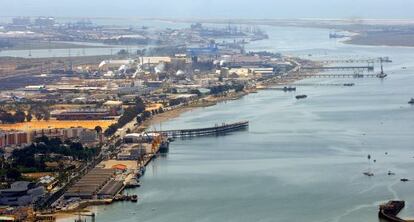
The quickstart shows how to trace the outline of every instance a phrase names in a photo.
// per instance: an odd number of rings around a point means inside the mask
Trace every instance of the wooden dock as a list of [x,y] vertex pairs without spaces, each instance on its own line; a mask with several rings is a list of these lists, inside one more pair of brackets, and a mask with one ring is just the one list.
[[229,124],[224,123],[221,125],[217,125],[213,127],[201,128],[190,129],[168,130],[164,131],[148,132],[151,133],[160,133],[170,138],[175,138],[194,137],[198,136],[217,135],[224,134],[230,132],[247,129],[249,125],[249,121],[240,121],[242,122],[238,122]]

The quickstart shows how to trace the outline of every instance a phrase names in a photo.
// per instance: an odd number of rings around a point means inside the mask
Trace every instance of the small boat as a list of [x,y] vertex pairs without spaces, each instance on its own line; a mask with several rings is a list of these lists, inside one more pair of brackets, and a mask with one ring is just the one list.
[[140,187],[140,184],[138,179],[136,178],[132,178],[125,186],[125,188],[131,188]]
[[345,35],[336,33],[330,33],[329,36],[330,39],[344,38],[348,36]]
[[136,195],[132,195],[131,198],[132,203],[133,202],[137,202],[138,200],[138,196]]
[[298,95],[297,94],[296,99],[303,99],[307,98],[307,95]]
[[377,78],[383,78],[387,77],[387,74],[383,73],[379,73],[381,74],[377,74]]
[[165,141],[163,141],[160,146],[159,151],[161,154],[164,154],[169,152],[169,141],[167,140]]
[[395,173],[391,171],[388,171],[387,175],[392,176],[390,175],[395,175]]
[[289,87],[291,86],[287,87],[286,86],[281,89],[286,92],[287,91],[296,91],[296,87]]
[[404,70],[408,68],[406,67],[402,67],[403,70],[404,68]]
[[363,174],[370,177],[374,176],[374,173],[370,172],[364,172]]
[[351,86],[349,87],[356,85],[353,83],[344,83],[343,86]]
[[414,104],[414,98],[410,98],[412,99],[407,103],[411,104]]
[[403,182],[408,182],[410,180],[406,178],[402,178],[402,179],[399,180]]
[[377,73],[377,77],[382,79],[383,78],[387,77],[387,75],[384,71],[382,63],[382,59],[381,61],[381,71],[378,75]]
[[139,171],[139,175],[142,176],[145,174],[146,168],[145,166],[142,166]]

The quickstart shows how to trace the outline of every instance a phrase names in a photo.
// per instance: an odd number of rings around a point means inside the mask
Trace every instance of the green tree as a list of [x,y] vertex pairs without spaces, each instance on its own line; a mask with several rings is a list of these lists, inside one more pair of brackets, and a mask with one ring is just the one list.
[[7,170],[6,175],[7,178],[13,180],[17,180],[21,179],[21,173],[15,168],[11,168]]
[[151,112],[147,111],[144,111],[142,116],[143,116],[144,119],[147,119],[151,117]]
[[31,121],[33,118],[32,113],[29,111],[26,116],[26,120],[27,122],[31,122]]
[[44,114],[44,120],[46,120],[46,121],[50,120],[50,118],[51,116],[49,111],[47,110]]
[[105,130],[104,135],[107,137],[112,136],[117,130],[119,128],[117,123],[115,123],[111,125]]
[[141,124],[143,120],[142,121],[142,117],[138,115],[136,118],[137,123],[140,124]]
[[21,110],[17,110],[14,115],[14,118],[16,122],[24,122],[26,118],[26,114]]
[[101,126],[97,126],[94,128],[97,133],[97,134],[101,134],[103,130]]
[[35,118],[39,121],[43,119],[43,114],[40,112],[36,112],[35,114]]

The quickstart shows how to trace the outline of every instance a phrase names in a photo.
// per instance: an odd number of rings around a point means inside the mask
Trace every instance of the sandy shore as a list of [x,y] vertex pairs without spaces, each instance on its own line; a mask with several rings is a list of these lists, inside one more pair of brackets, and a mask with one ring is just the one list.
[[152,126],[156,126],[164,122],[178,117],[185,112],[189,112],[195,109],[204,107],[213,106],[221,102],[238,99],[248,94],[253,91],[244,91],[242,92],[229,94],[225,96],[208,96],[192,103],[178,108],[173,110],[164,112],[165,113],[158,114],[143,122],[137,129],[138,132],[144,132],[147,128]]

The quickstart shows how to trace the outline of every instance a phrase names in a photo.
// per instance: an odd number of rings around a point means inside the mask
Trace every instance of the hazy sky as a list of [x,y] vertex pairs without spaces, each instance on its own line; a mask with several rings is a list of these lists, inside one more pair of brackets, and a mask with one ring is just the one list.
[[34,16],[43,15],[56,16],[105,17],[128,17],[132,16],[143,17],[163,17],[186,18],[190,17],[207,18],[322,18],[348,18],[352,17],[369,18],[414,18],[414,0],[283,0],[285,1],[277,0],[0,0],[0,16]]

